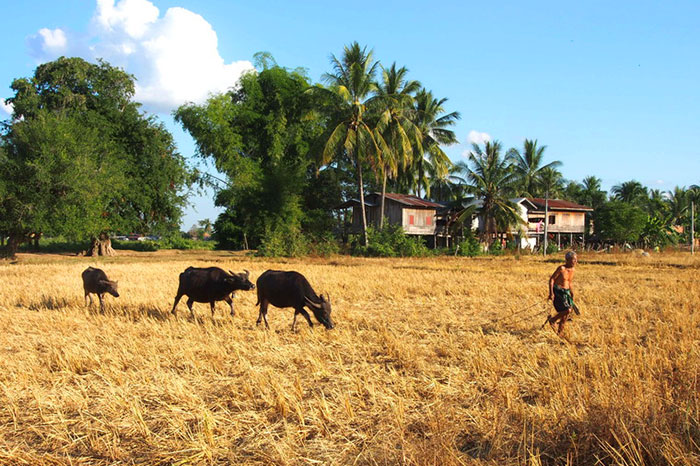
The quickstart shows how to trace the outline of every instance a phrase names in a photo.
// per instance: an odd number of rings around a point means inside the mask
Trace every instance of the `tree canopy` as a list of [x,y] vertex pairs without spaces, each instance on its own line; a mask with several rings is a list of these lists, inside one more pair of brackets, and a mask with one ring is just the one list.
[[38,66],[33,77],[14,80],[11,87],[16,94],[7,100],[14,108],[12,119],[3,123],[2,140],[7,159],[0,169],[0,185],[4,186],[3,211],[0,215],[1,229],[9,236],[12,246],[29,234],[65,235],[74,239],[86,239],[108,231],[119,232],[164,233],[178,229],[182,210],[186,202],[186,189],[193,180],[193,175],[176,149],[171,135],[155,118],[142,112],[138,103],[133,101],[134,81],[132,76],[102,61],[92,65],[81,58],[62,58]]
[[[322,183],[315,175],[316,167],[313,148],[326,128],[324,118],[317,110],[317,96],[307,91],[310,87],[307,77],[297,71],[290,71],[278,66],[272,66],[258,73],[248,73],[242,77],[236,90],[211,97],[204,105],[185,104],[176,111],[175,117],[196,140],[198,154],[203,158],[213,160],[216,168],[227,177],[227,186],[218,192],[215,203],[228,209],[215,223],[215,236],[219,242],[230,247],[241,247],[246,241],[250,247],[256,247],[267,237],[275,234],[298,235],[304,222],[308,220],[307,214],[321,208],[328,217],[331,205],[309,206],[305,194],[308,190],[321,189]],[[337,192],[323,199],[328,203],[341,203],[341,195]]]

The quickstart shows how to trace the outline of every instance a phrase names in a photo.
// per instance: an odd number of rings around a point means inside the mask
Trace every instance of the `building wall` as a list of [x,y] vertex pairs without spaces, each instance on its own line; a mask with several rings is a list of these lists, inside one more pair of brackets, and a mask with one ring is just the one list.
[[402,214],[402,224],[406,234],[429,235],[435,234],[435,209],[418,209],[404,208]]
[[[406,234],[429,235],[435,234],[435,209],[415,209],[405,208],[400,204],[387,199],[385,203],[385,224],[401,224]],[[366,207],[367,225],[379,226],[379,207]],[[362,228],[361,208],[358,206],[353,207],[353,216],[352,229],[359,232]],[[411,216],[413,216],[413,224],[410,224]]]
[[[553,233],[584,233],[585,225],[585,212],[573,212],[549,211],[549,222],[547,228],[548,232]],[[531,212],[528,217],[528,230],[531,232],[537,232],[542,233],[544,228],[540,224],[538,232],[538,219],[544,219],[544,212]]]

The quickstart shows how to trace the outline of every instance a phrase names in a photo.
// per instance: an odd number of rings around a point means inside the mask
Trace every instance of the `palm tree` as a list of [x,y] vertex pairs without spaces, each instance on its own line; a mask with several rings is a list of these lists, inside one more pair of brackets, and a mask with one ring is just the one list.
[[381,136],[378,140],[386,143],[382,148],[378,161],[378,165],[382,178],[382,186],[379,229],[383,228],[385,199],[387,178],[393,178],[397,176],[399,168],[408,166],[412,156],[412,147],[420,142],[420,132],[409,117],[413,100],[413,95],[420,87],[420,82],[406,79],[408,71],[405,67],[397,68],[394,62],[390,69],[382,69],[382,80],[377,87],[377,97],[372,109],[378,112],[376,130]]
[[468,183],[466,187],[474,198],[467,201],[467,205],[475,200],[481,200],[481,205],[476,210],[484,221],[484,225],[481,235],[482,242],[500,231],[506,230],[512,225],[522,223],[516,205],[508,198],[513,194],[517,176],[509,162],[500,155],[501,145],[496,139],[492,142],[486,142],[483,150],[476,144],[472,144],[473,148],[469,156],[469,163],[459,162],[458,165],[465,175]]
[[683,188],[676,186],[673,191],[667,191],[667,204],[671,221],[676,224],[681,223],[687,210],[689,207],[689,203],[687,191]]
[[615,199],[632,204],[639,205],[643,203],[647,196],[647,188],[645,187],[639,182],[635,180],[624,182],[620,185],[616,185],[612,187],[611,191]]
[[378,144],[377,137],[381,138],[368,123],[365,114],[369,102],[377,88],[374,78],[378,65],[373,59],[373,53],[354,41],[350,46],[344,47],[343,56],[339,59],[333,54],[331,58],[333,72],[324,74],[323,79],[330,84],[330,90],[337,98],[339,118],[323,149],[322,164],[326,164],[341,154],[346,155],[354,164],[356,169],[362,217],[362,222],[364,245],[368,244],[366,211],[364,197],[364,185],[362,169],[363,163],[367,161],[374,162],[380,153],[380,147],[386,144],[381,140]]
[[445,114],[444,105],[447,99],[435,99],[431,92],[421,88],[415,97],[414,116],[414,122],[420,132],[421,138],[420,144],[417,144],[413,151],[414,157],[410,173],[411,177],[415,182],[415,194],[420,197],[422,189],[425,188],[427,197],[430,196],[426,165],[430,165],[433,173],[438,177],[442,177],[448,172],[452,162],[442,149],[440,145],[450,145],[458,142],[454,132],[448,128],[453,126],[460,117],[459,111]]
[[647,214],[653,217],[662,218],[666,216],[668,208],[664,194],[661,190],[657,189],[651,189],[648,193],[648,197],[645,204],[645,210]]
[[435,175],[430,177],[430,199],[436,202],[451,202],[460,200],[464,198],[466,194],[464,186],[466,181],[459,174],[463,171],[458,164],[452,164],[447,173],[443,176],[439,176]]
[[564,188],[564,180],[562,174],[554,168],[548,166],[540,169],[536,181],[539,186],[540,194],[544,194],[550,198],[554,197],[556,198],[561,196]]
[[557,168],[563,164],[559,161],[554,161],[545,165],[541,165],[546,145],[538,147],[538,141],[525,139],[522,153],[514,148],[509,149],[506,156],[514,163],[514,168],[520,179],[519,182],[521,191],[520,194],[524,196],[536,197],[539,191],[538,181],[543,170],[547,168]]

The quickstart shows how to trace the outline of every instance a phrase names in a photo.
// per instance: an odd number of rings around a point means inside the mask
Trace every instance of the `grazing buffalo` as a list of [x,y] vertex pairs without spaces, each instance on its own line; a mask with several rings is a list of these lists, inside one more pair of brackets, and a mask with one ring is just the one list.
[[217,267],[202,268],[188,267],[179,277],[179,286],[171,313],[176,314],[176,306],[183,295],[188,295],[187,306],[194,317],[192,306],[193,302],[210,303],[212,317],[214,317],[215,307],[215,302],[223,300],[230,304],[231,316],[235,315],[232,297],[235,295],[235,290],[251,290],[256,287],[249,279],[249,271],[237,274],[232,272],[228,273]]
[[266,318],[268,303],[280,308],[291,307],[295,309],[294,319],[292,325],[294,331],[298,313],[302,314],[306,319],[309,325],[314,327],[310,317],[304,308],[306,306],[312,311],[318,321],[328,329],[332,329],[334,325],[331,319],[331,306],[330,299],[323,296],[317,296],[306,278],[300,273],[293,271],[281,271],[267,270],[257,280],[257,292],[260,309],[257,325],[264,319],[266,327],[270,328]]
[[89,297],[89,305],[91,306],[93,302],[91,295],[91,293],[97,294],[100,304],[100,311],[104,312],[103,298],[105,293],[109,293],[115,297],[119,297],[119,294],[117,290],[118,284],[116,281],[110,281],[104,271],[97,268],[89,267],[82,272],[82,277],[86,303],[87,306]]

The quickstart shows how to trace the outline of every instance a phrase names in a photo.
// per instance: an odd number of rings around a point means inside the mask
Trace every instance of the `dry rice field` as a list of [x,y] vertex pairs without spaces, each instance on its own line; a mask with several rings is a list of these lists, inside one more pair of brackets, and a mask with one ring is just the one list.
[[[225,252],[122,253],[117,258],[99,259],[53,255],[21,255],[16,262],[0,262],[0,464],[97,464],[454,465],[700,465],[700,314],[699,257],[686,254],[582,254],[574,284],[581,315],[570,322],[568,344],[542,325],[549,306],[545,300],[548,278],[563,256],[482,258],[368,259],[341,257],[273,261]],[[293,310],[269,308],[270,330],[256,327],[256,292],[238,292],[235,302],[237,313],[232,319],[222,301],[213,320],[207,304],[195,304],[196,319],[191,319],[183,299],[178,306],[178,319],[169,315],[180,272],[188,266],[215,265],[238,272],[248,268],[253,281],[266,269],[296,270],[305,274],[317,292],[331,294],[335,330],[298,322],[297,332],[291,332]],[[106,297],[106,313],[84,305],[80,273],[89,265],[98,266],[119,282],[120,298]]]

